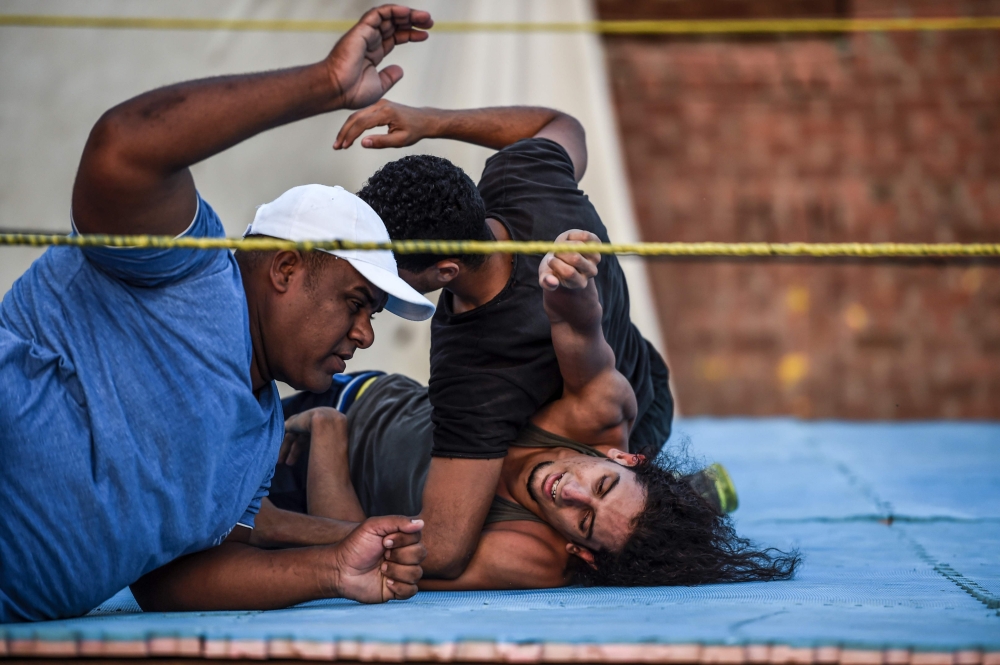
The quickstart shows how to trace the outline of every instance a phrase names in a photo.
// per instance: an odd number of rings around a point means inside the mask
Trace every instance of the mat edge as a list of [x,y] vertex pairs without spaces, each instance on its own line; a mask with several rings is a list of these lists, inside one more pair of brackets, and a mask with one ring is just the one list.
[[692,644],[623,644],[513,643],[469,641],[434,644],[423,642],[364,642],[355,640],[319,641],[283,639],[223,639],[154,637],[146,640],[86,640],[0,639],[0,657],[62,658],[85,657],[137,658],[280,659],[401,662],[577,662],[622,663],[631,662],[683,664],[688,663],[727,665],[749,664],[898,665],[1000,665],[1000,651],[965,649],[950,651],[924,651],[909,649],[862,649],[833,646],[800,647],[778,644],[752,644],[735,646]]

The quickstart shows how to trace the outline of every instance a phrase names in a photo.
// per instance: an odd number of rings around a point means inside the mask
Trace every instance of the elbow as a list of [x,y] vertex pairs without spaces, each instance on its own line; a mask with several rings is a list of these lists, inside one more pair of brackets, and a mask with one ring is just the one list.
[[422,565],[425,576],[437,579],[448,580],[455,580],[462,576],[465,572],[471,559],[472,552],[464,553],[460,550],[455,548],[448,549],[436,548],[432,549],[428,546],[428,555]]
[[123,159],[127,141],[125,137],[124,123],[121,117],[121,113],[116,107],[105,112],[94,125],[88,137],[83,154],[83,161],[100,165],[108,164]]
[[573,136],[573,143],[574,149],[571,156],[574,166],[574,176],[578,182],[582,179],[586,172],[588,161],[588,154],[586,136],[586,131],[581,122],[572,116],[566,115],[567,122],[570,127],[570,131]]
[[126,140],[120,121],[115,115],[115,110],[113,109],[104,114],[92,128],[81,157],[74,189],[74,204],[79,194],[88,194],[94,191],[104,191],[121,181],[122,174],[127,173]]
[[108,232],[101,221],[106,201],[115,201],[124,193],[130,193],[138,185],[149,181],[143,179],[147,172],[140,168],[134,154],[134,148],[124,121],[116,109],[111,109],[104,114],[92,128],[80,160],[73,189],[72,204],[73,216],[78,230],[84,233]]
[[129,111],[121,105],[105,112],[92,127],[82,154],[77,178],[92,186],[106,187],[134,180],[137,173],[149,172],[141,153],[143,137],[142,133],[136,134],[135,123],[129,120]]
[[435,579],[448,580],[455,580],[463,575],[468,565],[468,559],[460,559],[432,562],[429,567],[426,560],[422,566],[427,576]]
[[562,112],[556,111],[554,117],[539,131],[534,136],[549,139],[561,145],[568,155],[573,165],[574,177],[578,182],[583,176],[587,167],[587,158],[586,135],[583,125],[574,117]]

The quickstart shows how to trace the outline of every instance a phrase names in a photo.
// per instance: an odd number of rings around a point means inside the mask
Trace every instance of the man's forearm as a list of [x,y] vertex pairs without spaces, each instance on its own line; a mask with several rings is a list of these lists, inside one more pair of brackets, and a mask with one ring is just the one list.
[[255,521],[255,526],[249,540],[250,544],[260,547],[268,548],[334,544],[342,540],[357,527],[358,523],[302,514],[277,508],[268,499],[264,499]]
[[329,550],[317,547],[280,550],[264,550],[236,542],[227,542],[215,548],[183,557],[146,575],[130,586],[143,611],[244,610],[277,609],[313,599],[336,596],[336,582],[330,570],[333,566]]
[[177,170],[201,161],[267,129],[338,108],[337,95],[325,63],[309,65],[270,72],[228,76],[186,82],[151,91],[123,103],[109,111],[105,117],[124,140],[125,156],[137,165],[156,169]]
[[431,108],[420,109],[428,114],[429,120],[427,138],[440,138],[457,140],[499,150],[520,140],[532,137],[554,120],[564,115],[559,111],[542,107],[516,106],[518,107],[498,107],[464,110],[447,110]]
[[337,108],[338,91],[334,88],[326,64],[322,63],[263,73],[227,76],[185,82],[147,92],[110,109],[97,124],[85,149],[80,169],[85,172],[92,157],[107,158],[110,143],[114,158],[128,164],[132,177],[140,177],[144,173],[154,180],[184,169],[268,129]]
[[367,136],[362,141],[363,147],[372,148],[405,147],[424,139],[437,138],[457,140],[499,150],[520,140],[535,137],[548,139],[562,146],[573,163],[574,176],[578,181],[586,171],[587,155],[585,131],[579,121],[564,113],[549,108],[520,106],[457,110],[446,110],[427,107],[415,108],[384,100],[351,115],[343,125],[334,144],[335,149],[347,149],[366,131],[375,127],[388,126],[388,134]]
[[432,457],[423,495],[423,509],[420,517],[424,520],[423,540],[428,552],[422,568],[426,576],[453,580],[464,572],[475,550],[499,480],[503,459],[471,459]]
[[498,150],[523,139],[536,137],[549,139],[559,144],[565,149],[573,164],[575,177],[578,181],[586,172],[587,158],[585,132],[578,120],[562,112],[542,107],[494,107],[469,110],[452,110],[424,109],[430,116],[428,135],[424,138],[446,138],[475,144]]
[[106,112],[92,130],[82,156],[73,194],[73,214],[78,230],[87,233],[132,233],[177,234],[189,224],[195,210],[195,186],[188,167],[268,129],[335,108],[337,97],[323,63],[273,72],[213,78],[182,83],[145,93]]
[[375,102],[402,76],[402,69],[393,65],[377,70],[378,65],[395,44],[426,39],[423,29],[433,24],[428,13],[388,4],[368,11],[320,63],[276,71],[196,80],[154,90],[127,101],[106,112],[92,130],[83,153],[74,187],[72,209],[77,228],[84,233],[177,233],[187,227],[195,208],[195,187],[188,167],[270,128],[343,107],[362,108]]
[[350,474],[348,455],[348,438],[347,419],[342,416],[335,418],[313,418],[307,476],[307,501],[309,514],[337,520],[362,521],[367,517],[355,491]]

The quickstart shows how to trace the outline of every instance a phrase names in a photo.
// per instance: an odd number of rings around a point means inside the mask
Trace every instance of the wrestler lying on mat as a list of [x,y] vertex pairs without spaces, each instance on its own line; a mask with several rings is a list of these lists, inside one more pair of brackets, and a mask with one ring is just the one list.
[[[615,355],[603,336],[601,321],[602,309],[594,282],[600,255],[569,253],[545,257],[539,267],[539,278],[564,387],[562,397],[537,412],[506,455],[495,497],[472,560],[461,576],[454,580],[426,579],[420,581],[420,589],[502,589],[555,587],[573,583],[612,585],[683,585],[731,581],[787,579],[799,561],[795,554],[756,549],[735,534],[728,520],[679,473],[626,450],[637,409],[631,384],[615,369]],[[286,437],[270,494],[276,507],[341,520],[360,521],[373,514],[418,514],[432,451],[431,409],[426,388],[404,376],[365,373],[347,378],[325,395],[301,394],[286,401]],[[597,241],[596,235],[572,230],[559,239]],[[328,407],[306,408],[325,401]]]

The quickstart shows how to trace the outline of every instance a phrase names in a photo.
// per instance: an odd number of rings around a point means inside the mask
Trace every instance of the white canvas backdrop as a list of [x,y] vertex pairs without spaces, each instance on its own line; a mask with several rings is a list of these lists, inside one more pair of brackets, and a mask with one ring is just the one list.
[[[147,89],[191,78],[278,68],[319,60],[327,53],[338,36],[319,33],[131,30],[0,27],[0,227],[66,233],[72,183],[79,157],[90,128],[104,110]],[[403,66],[406,76],[387,96],[404,104],[464,108],[492,105],[533,104],[555,107],[579,117],[588,132],[589,168],[582,182],[609,229],[612,240],[627,242],[638,239],[624,174],[599,38],[587,34],[439,33],[423,44],[400,46],[386,61]],[[193,168],[199,190],[220,214],[229,235],[240,235],[259,204],[269,201],[291,186],[307,183],[339,184],[354,192],[379,165],[408,153],[427,152],[451,159],[477,181],[489,150],[452,142],[432,140],[404,150],[372,151],[356,146],[336,153],[330,147],[348,112],[339,112],[273,130]],[[361,1],[275,0],[0,0],[0,13],[235,18],[331,19],[356,18],[375,3]],[[593,18],[588,0],[468,0],[461,2],[413,0],[440,21],[583,21]],[[358,353],[348,368],[399,371],[425,382],[428,375],[429,323],[408,323],[385,313],[376,318],[376,345]],[[631,291],[633,320],[662,353],[663,347],[644,266],[638,259],[623,259]],[[0,292],[5,292],[41,251],[22,248],[0,248]]]

